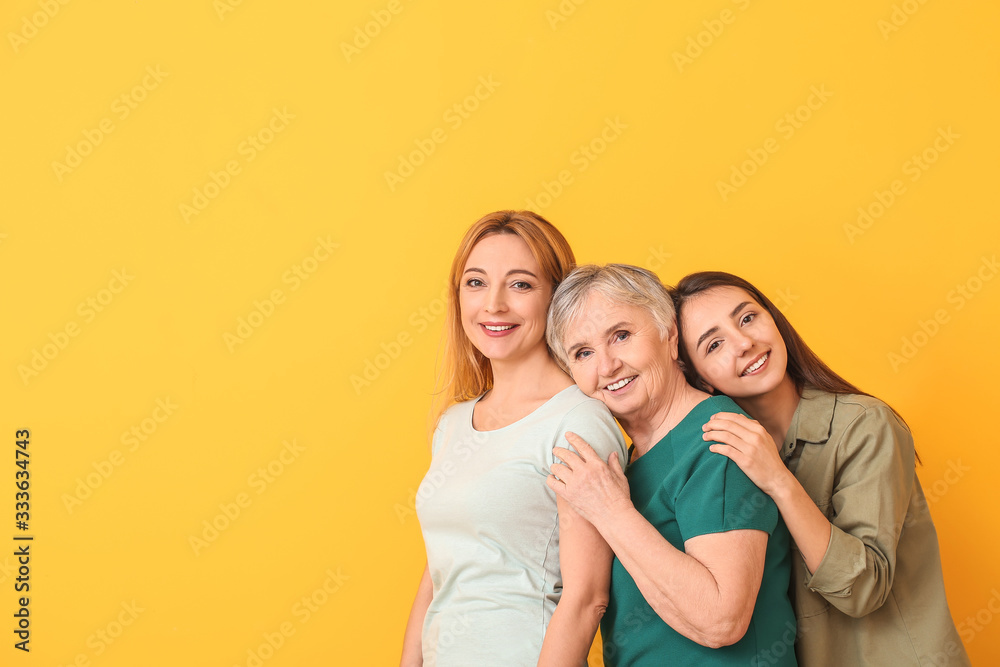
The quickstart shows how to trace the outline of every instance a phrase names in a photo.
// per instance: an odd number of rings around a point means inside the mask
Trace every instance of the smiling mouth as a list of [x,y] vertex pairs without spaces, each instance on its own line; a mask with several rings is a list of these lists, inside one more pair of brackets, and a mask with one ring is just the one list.
[[627,378],[624,378],[612,384],[606,386],[605,389],[609,391],[615,391],[620,389],[626,386],[632,382],[637,376],[632,376]]
[[502,338],[512,334],[520,326],[519,324],[501,323],[480,323],[484,335],[491,338]]
[[756,371],[766,362],[769,357],[769,352],[763,355],[754,362],[749,366],[741,373],[741,377],[751,374]]

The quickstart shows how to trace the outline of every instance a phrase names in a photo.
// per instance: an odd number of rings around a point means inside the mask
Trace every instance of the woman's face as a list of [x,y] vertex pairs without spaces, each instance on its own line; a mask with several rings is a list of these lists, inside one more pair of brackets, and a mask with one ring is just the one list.
[[509,234],[494,234],[479,241],[470,253],[460,280],[459,301],[463,328],[473,345],[492,362],[517,360],[540,350],[547,352],[544,336],[547,310],[552,294],[551,282],[545,277],[527,245],[520,237]]
[[692,298],[684,305],[680,324],[687,352],[693,363],[695,371],[710,388],[735,398],[747,398],[763,395],[776,388],[784,380],[787,363],[787,349],[771,315],[747,292],[741,288],[725,286],[710,289]]
[[603,296],[592,292],[579,316],[568,325],[563,343],[572,377],[583,392],[604,402],[615,416],[628,422],[640,420],[658,410],[669,397],[667,391],[672,380],[681,372],[677,364],[677,333],[672,331],[666,340],[662,339],[655,321],[644,308],[612,302]]

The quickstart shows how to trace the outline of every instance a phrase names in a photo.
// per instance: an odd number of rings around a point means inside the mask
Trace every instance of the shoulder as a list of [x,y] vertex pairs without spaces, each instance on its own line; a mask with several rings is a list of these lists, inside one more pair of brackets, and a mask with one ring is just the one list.
[[746,412],[729,397],[724,395],[714,395],[705,400],[693,409],[690,414],[694,415],[698,411],[710,417],[715,414],[721,412],[731,412],[748,416]]
[[831,395],[840,409],[850,411],[854,414],[862,414],[872,410],[875,413],[882,411],[892,412],[888,405],[876,397],[860,394],[829,394],[829,392],[822,392]]
[[479,398],[477,398],[457,403],[450,406],[441,414],[436,425],[436,430],[440,430],[450,422],[460,421],[463,417],[472,413],[475,405]]
[[722,395],[714,395],[705,399],[692,408],[688,413],[672,431],[676,434],[697,434],[699,439],[702,432],[702,426],[715,415],[722,412],[734,413],[750,417],[730,397]]
[[585,394],[575,385],[571,385],[550,398],[537,412],[533,413],[531,421],[539,425],[544,424],[561,428],[578,422],[599,421],[614,423],[614,419],[606,406],[602,401],[590,397]]
[[455,404],[449,407],[440,415],[433,431],[431,447],[432,456],[439,450],[443,441],[461,436],[467,430],[471,430],[473,408],[478,398]]
[[690,459],[700,465],[723,466],[730,460],[723,455],[711,452],[708,448],[713,442],[704,440],[702,427],[716,414],[722,412],[729,412],[747,415],[729,396],[715,395],[707,398],[696,405],[670,432],[670,445],[681,459]]
[[874,425],[883,424],[909,432],[906,423],[884,402],[873,396],[858,394],[841,394],[810,388],[803,391],[797,411],[799,429],[806,432],[804,439],[815,442],[820,440],[821,433],[826,432],[830,438],[847,428],[865,424]]
[[[843,462],[856,459],[870,465],[880,459],[893,460],[900,458],[908,462],[914,459],[914,443],[908,426],[886,403],[875,397],[857,394],[836,394],[807,390],[803,395],[803,422],[800,426],[800,431],[811,429],[815,434],[811,441],[837,448],[837,458]],[[826,435],[825,439],[820,435],[825,429]]]
[[900,431],[909,434],[909,430],[905,423],[887,404],[876,397],[858,394],[834,394],[834,410],[832,418],[833,430],[852,428],[856,429],[862,426],[869,428],[887,428]]
[[588,396],[574,384],[556,395],[551,402],[552,411],[562,414],[584,417],[589,416],[610,416],[610,411],[602,401]]
[[607,407],[603,402],[586,395],[575,385],[560,393],[552,403],[553,415],[558,415],[557,433],[561,436],[569,430],[580,436],[605,458],[612,451],[618,451],[623,461],[627,450],[619,426]]

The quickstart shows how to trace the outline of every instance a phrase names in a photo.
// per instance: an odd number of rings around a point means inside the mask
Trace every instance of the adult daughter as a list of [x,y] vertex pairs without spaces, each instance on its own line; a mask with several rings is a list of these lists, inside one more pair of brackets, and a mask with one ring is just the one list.
[[446,393],[453,405],[439,417],[433,436],[431,465],[416,497],[428,561],[407,623],[401,665],[479,666],[583,665],[607,602],[612,552],[599,534],[545,485],[555,445],[566,446],[565,432],[579,433],[606,457],[616,450],[623,458],[626,447],[616,424],[604,404],[584,395],[551,357],[545,341],[546,314],[555,287],[574,266],[574,256],[564,237],[546,219],[527,211],[501,211],[484,216],[466,232],[450,271],[450,299],[446,329],[448,371]]
[[794,540],[792,594],[798,622],[797,655],[800,665],[966,665],[970,664],[947,607],[937,537],[915,469],[915,453],[911,434],[902,419],[885,403],[864,393],[832,371],[812,352],[773,303],[747,281],[723,272],[701,272],[683,278],[672,293],[680,322],[680,354],[690,383],[705,390],[730,396],[753,420],[734,413],[718,413],[704,425],[704,439],[717,442],[709,448],[730,458],[775,502]]

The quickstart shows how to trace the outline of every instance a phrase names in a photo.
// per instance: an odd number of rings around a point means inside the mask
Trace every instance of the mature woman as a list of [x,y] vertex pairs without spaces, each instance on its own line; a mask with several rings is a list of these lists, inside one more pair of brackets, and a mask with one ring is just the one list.
[[468,230],[452,264],[449,314],[446,331],[450,369],[446,391],[453,405],[439,417],[433,438],[431,466],[417,494],[417,508],[427,552],[427,562],[406,630],[401,665],[476,666],[584,665],[607,599],[612,553],[598,532],[550,491],[544,482],[553,461],[552,450],[569,430],[585,436],[603,456],[626,451],[618,427],[603,404],[584,395],[551,357],[545,339],[546,313],[553,291],[574,264],[572,251],[563,236],[548,222],[532,212],[501,211],[483,217]]
[[802,665],[969,665],[969,661],[948,610],[936,534],[915,469],[913,437],[902,420],[887,404],[861,391],[835,373],[814,354],[772,302],[747,281],[727,273],[705,272],[686,276],[673,291],[681,325],[681,354],[691,382],[705,390],[730,395],[756,422],[740,414],[718,413],[705,427],[705,439],[716,442],[711,449],[730,458],[775,501],[795,542],[793,596],[799,625],[798,658]]
[[773,502],[729,459],[709,451],[702,438],[702,425],[716,413],[741,411],[728,397],[713,397],[687,384],[678,362],[678,340],[671,297],[653,273],[630,265],[580,266],[558,287],[549,313],[548,342],[584,393],[604,401],[634,442],[627,476],[615,454],[608,461],[579,437],[567,436],[580,454],[558,447],[548,485],[596,528],[614,550],[610,603],[601,624],[606,665],[634,667],[672,665],[794,665],[794,617],[787,595],[789,572],[789,537]]

